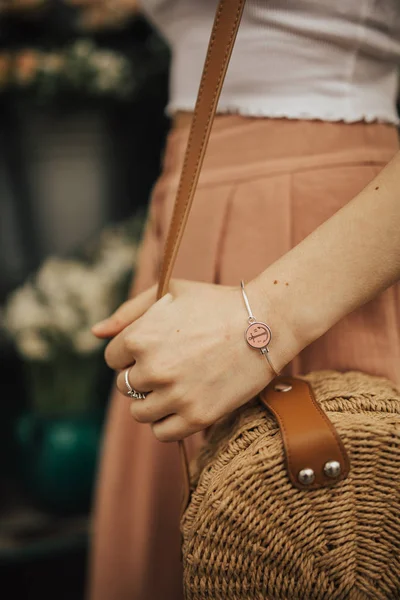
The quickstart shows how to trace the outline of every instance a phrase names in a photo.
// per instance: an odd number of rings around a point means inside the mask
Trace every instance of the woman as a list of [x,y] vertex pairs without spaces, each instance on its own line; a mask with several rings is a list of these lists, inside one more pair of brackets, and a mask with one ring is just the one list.
[[[156,281],[204,57],[217,0],[144,0],[143,6],[169,39],[173,49],[170,113],[175,117],[168,143],[163,173],[154,192],[133,298],[93,331],[100,337],[113,337],[105,352],[108,364],[118,371],[117,392],[111,406],[98,493],[91,593],[93,600],[178,600],[181,596],[178,525],[180,473],[176,446],[159,443],[179,439],[201,431],[254,396],[273,378],[273,371],[261,354],[254,353],[242,339],[247,315],[238,285],[241,279],[248,281],[247,290],[254,314],[272,328],[271,359],[274,368],[296,374],[318,369],[357,370],[385,376],[400,384],[400,299],[398,286],[389,287],[400,278],[400,155],[398,151],[396,99],[400,50],[400,7],[397,0],[337,0],[248,0],[191,216],[175,270],[171,293],[154,305]],[[145,400],[134,400],[130,409],[135,421],[129,420],[126,397],[130,388],[148,394]],[[200,436],[189,438],[194,452]]]

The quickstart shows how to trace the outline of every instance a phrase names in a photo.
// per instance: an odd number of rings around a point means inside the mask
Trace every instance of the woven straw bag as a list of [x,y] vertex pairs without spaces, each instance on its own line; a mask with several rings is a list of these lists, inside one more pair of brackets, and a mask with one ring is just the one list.
[[400,599],[400,393],[388,380],[357,373],[318,372],[305,377],[312,385],[317,400],[337,429],[349,455],[351,467],[349,476],[335,486],[306,492],[295,488],[288,478],[280,430],[274,417],[256,400],[210,430],[207,442],[196,463],[192,481],[193,490],[190,504],[182,520],[185,599],[190,600],[318,600]]
[[[400,393],[389,381],[359,373],[318,372],[301,379],[278,377],[252,402],[212,428],[190,479],[185,444],[179,441],[184,477],[182,519],[184,584],[186,600],[400,600]],[[195,193],[222,87],[246,0],[219,0],[193,118],[160,276],[158,299],[166,293]]]

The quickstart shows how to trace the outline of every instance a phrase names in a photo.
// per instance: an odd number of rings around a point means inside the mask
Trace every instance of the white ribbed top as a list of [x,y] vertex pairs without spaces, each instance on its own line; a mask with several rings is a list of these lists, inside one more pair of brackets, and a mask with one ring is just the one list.
[[[398,123],[396,105],[400,59],[400,0],[248,0],[219,107],[220,112],[237,112],[245,115],[315,119],[350,122],[359,120]],[[218,0],[141,0],[141,5],[169,41],[173,52],[169,112],[193,109],[216,6]]]

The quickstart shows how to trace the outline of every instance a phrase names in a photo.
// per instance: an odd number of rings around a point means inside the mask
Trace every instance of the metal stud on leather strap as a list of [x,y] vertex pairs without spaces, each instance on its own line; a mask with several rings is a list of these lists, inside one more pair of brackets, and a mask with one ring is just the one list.
[[324,468],[324,472],[327,477],[334,479],[340,476],[341,472],[341,466],[339,462],[337,461],[329,461],[325,464]]
[[312,468],[305,468],[300,471],[298,475],[298,479],[301,484],[305,486],[311,485],[315,480],[315,474]]
[[[341,474],[341,464],[337,461],[328,461],[324,467],[324,472],[325,476],[329,478],[334,479],[338,478]],[[298,479],[301,484],[305,486],[311,485],[315,480],[315,474],[312,468],[305,468],[300,471],[298,475]]]

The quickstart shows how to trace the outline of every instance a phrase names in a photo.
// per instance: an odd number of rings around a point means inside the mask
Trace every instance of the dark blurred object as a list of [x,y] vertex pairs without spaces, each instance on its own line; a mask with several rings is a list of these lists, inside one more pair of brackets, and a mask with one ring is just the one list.
[[[27,43],[27,39],[41,41],[45,39],[52,43],[63,43],[76,36],[81,29],[81,21],[82,9],[85,3],[73,2],[65,2],[61,0],[33,0],[29,2],[23,2],[4,0],[0,9],[0,42],[7,44],[17,42]],[[116,36],[119,31],[125,31],[138,17],[128,10],[124,14],[124,18],[118,20],[110,19],[110,27],[101,27],[101,33],[105,32],[113,34],[113,28]],[[118,24],[117,29],[112,27]],[[98,0],[98,5],[102,3]]]
[[36,560],[46,558],[77,548],[84,549],[88,538],[89,528],[89,519],[85,517],[58,517],[42,513],[27,506],[21,506],[5,512],[0,518],[0,567],[16,563],[21,564],[32,559]]
[[74,7],[70,6],[59,0],[55,0],[51,2],[41,2],[33,3],[30,7],[26,4],[16,8],[13,2],[6,2],[2,3],[2,10],[0,13],[0,43],[2,47],[9,47],[15,44],[42,40],[44,35],[50,40],[67,40],[76,33],[74,26],[77,14],[77,10]]
[[83,599],[84,592],[89,528],[88,518],[72,519],[50,517],[27,508],[19,508],[0,517],[0,584],[2,597],[17,600],[79,600]]
[[[91,237],[107,223],[123,220],[147,204],[150,192],[160,168],[160,155],[169,123],[164,113],[168,92],[168,73],[169,55],[167,47],[148,23],[139,16],[117,32],[102,33],[91,37],[97,47],[121,52],[130,62],[134,84],[131,94],[122,98],[110,97],[106,94],[89,97],[83,90],[61,94],[62,88],[46,87],[47,83],[40,77],[34,85],[16,89],[0,94],[0,238],[0,305],[10,290],[22,282],[48,254],[69,252],[87,237]],[[71,20],[53,10],[24,19],[19,15],[0,20],[0,45],[7,49],[27,47],[54,49],[78,39]]]
[[0,241],[0,305],[4,299],[7,293],[23,280],[30,271],[39,263],[39,251],[34,230],[31,225],[33,220],[31,195],[25,171],[22,167],[22,154],[20,124],[10,103],[0,96]]
[[17,467],[17,459],[14,432],[14,424],[16,420],[22,413],[25,409],[26,405],[25,387],[23,375],[23,367],[13,348],[6,339],[1,336],[1,329],[0,332],[0,380],[1,384],[0,393],[1,408],[0,429],[0,515],[3,508],[9,503],[10,499],[9,493],[12,486],[11,481],[15,474]]
[[[152,87],[160,94],[160,78],[168,72],[169,58],[169,50],[165,42],[143,17],[137,17],[116,33],[112,32],[92,33],[79,34],[68,28],[68,34],[57,34],[57,28],[53,28],[45,22],[39,21],[40,26],[27,25],[18,18],[12,28],[7,23],[0,30],[0,91],[3,95],[11,91],[19,98],[25,98],[31,103],[62,106],[69,108],[75,104],[81,107],[85,99],[116,99],[128,101],[134,101],[143,94],[147,95]],[[7,35],[2,35],[1,31],[6,31]]]
[[[73,93],[57,93],[56,80],[37,79],[33,85],[3,87],[0,97],[0,307],[9,292],[23,282],[49,254],[58,254],[59,247],[67,256],[101,231],[106,224],[126,219],[147,206],[150,192],[160,170],[160,158],[169,123],[164,113],[168,92],[168,50],[149,24],[141,17],[129,19],[114,32],[110,29],[91,34],[79,30],[79,10],[56,0],[51,0],[35,10],[5,14],[0,11],[0,55],[26,48],[50,53],[60,51],[70,44],[89,41],[101,50],[121,53],[129,60],[135,84],[127,95],[84,93],[84,86],[78,85]],[[17,424],[29,410],[29,397],[21,361],[6,340],[0,339],[0,381],[1,407],[0,430],[0,596],[33,600],[80,600],[83,596],[86,562],[87,542],[90,535],[90,523],[87,517],[45,514],[34,507],[18,476],[18,451],[15,434]],[[57,452],[52,445],[55,429],[34,428],[36,446],[47,461],[43,481],[60,494],[61,502],[66,502],[63,512],[68,514],[68,477],[56,464]],[[106,367],[100,375],[94,397],[100,411],[106,406],[113,375]],[[61,438],[75,437],[65,426],[61,431]],[[82,431],[77,437],[83,442],[90,436]],[[24,463],[32,462],[36,449]],[[57,490],[57,477],[63,479]]]
[[64,515],[83,514],[90,511],[93,485],[97,468],[97,460],[102,431],[102,415],[99,411],[78,415],[46,417],[34,412],[29,412],[21,416],[15,425],[17,450],[19,457],[19,473],[29,500],[48,512]]

